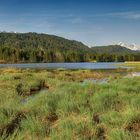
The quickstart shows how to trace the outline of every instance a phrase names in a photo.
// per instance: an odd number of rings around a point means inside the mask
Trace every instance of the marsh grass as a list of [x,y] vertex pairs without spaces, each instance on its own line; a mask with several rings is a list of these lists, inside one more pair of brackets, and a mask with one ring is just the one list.
[[131,68],[127,70],[130,71],[139,71],[140,69],[140,62],[139,61],[137,62],[126,62],[123,64],[120,65],[123,66],[129,67]]
[[[80,139],[84,140],[91,139],[95,139],[124,140],[126,139],[131,140],[140,138],[140,127],[139,129],[140,121],[140,77],[132,78],[126,78],[124,79],[120,77],[116,78],[116,75],[120,75],[118,71],[113,73],[109,72],[83,70],[73,71],[57,70],[53,71],[41,70],[43,71],[35,70],[15,70],[10,70],[1,69],[0,80],[0,132],[3,127],[12,122],[16,115],[21,112],[26,112],[26,118],[22,119],[17,130],[16,128],[15,131],[7,137],[8,140],[12,140],[16,139],[20,140],[27,139],[31,140],[33,139],[37,140],[44,139],[52,139],[56,140],[60,139],[75,140]],[[40,80],[45,80],[51,87],[47,90],[38,92],[35,96],[35,98],[29,98],[26,103],[22,103],[23,97],[17,94],[16,88],[18,84],[22,83],[24,91],[29,91],[32,86],[36,86]],[[100,85],[90,82],[86,82],[86,84],[83,84],[79,81],[92,76],[100,79],[100,78],[108,76],[109,78],[109,83]],[[3,139],[5,138],[6,134],[2,134],[0,138]],[[21,78],[13,78],[16,76]]]

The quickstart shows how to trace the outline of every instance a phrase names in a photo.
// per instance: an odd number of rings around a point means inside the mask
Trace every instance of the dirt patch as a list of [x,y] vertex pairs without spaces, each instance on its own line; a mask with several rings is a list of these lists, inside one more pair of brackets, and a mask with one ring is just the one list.
[[14,80],[18,80],[23,79],[19,76],[14,76],[14,78],[13,76]]
[[77,137],[81,136],[79,137],[84,137],[84,139],[91,140],[95,138],[94,132],[85,126],[80,132],[81,133],[76,134]]
[[55,113],[51,113],[47,116],[47,120],[51,123],[53,123],[58,120],[58,115]]
[[139,134],[140,137],[140,120],[139,120],[129,123],[125,129],[133,133],[135,133]]
[[73,75],[69,73],[65,73],[65,76],[71,76]]
[[95,116],[94,114],[92,120],[93,124],[99,124],[100,122],[100,118],[99,114],[96,114]]
[[23,118],[24,120],[26,117],[26,113],[24,112],[19,112],[21,113],[17,113],[14,119],[8,124],[1,128],[0,129],[0,134],[1,136],[5,134],[6,137],[8,137],[8,136],[13,134],[15,131],[16,130],[20,128],[20,124]]
[[105,140],[106,139],[105,132],[106,134],[106,129],[102,126],[101,126],[97,128],[96,131],[95,136],[96,134],[97,139],[101,140]]
[[50,136],[49,135],[51,131],[52,128],[53,130],[54,126],[55,124],[56,126],[56,121],[58,120],[58,116],[55,112],[53,113],[49,113],[46,117],[42,119],[42,124],[45,125],[46,125],[46,136]]

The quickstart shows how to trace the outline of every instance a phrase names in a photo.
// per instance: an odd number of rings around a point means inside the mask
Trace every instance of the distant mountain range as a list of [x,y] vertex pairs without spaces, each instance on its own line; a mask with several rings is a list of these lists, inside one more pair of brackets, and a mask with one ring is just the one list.
[[139,46],[135,44],[126,44],[121,42],[117,44],[123,47],[125,47],[131,50],[138,51],[140,51],[140,46]]

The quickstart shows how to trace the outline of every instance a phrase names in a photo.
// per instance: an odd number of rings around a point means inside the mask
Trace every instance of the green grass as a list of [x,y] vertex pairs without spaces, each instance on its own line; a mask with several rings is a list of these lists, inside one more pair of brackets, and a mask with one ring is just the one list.
[[131,62],[126,62],[123,64],[120,65],[126,66],[132,68],[130,69],[128,70],[130,71],[140,71],[140,62],[139,61],[137,62],[133,61],[135,62],[133,62],[129,61]]
[[[39,140],[47,139],[58,140],[82,140],[93,139],[126,140],[135,140],[140,138],[140,77],[128,78],[116,78],[116,74],[120,76],[117,70],[113,72],[81,70],[73,71],[58,70],[54,71],[41,70],[31,70],[1,69],[0,78],[0,132],[6,126],[12,122],[15,118],[19,112],[23,112],[27,116],[24,118],[22,118],[19,124],[19,128],[14,130],[14,132],[8,136],[5,132],[0,138],[3,139],[5,138],[9,140],[23,140],[27,139],[32,140],[32,139]],[[50,89],[46,91],[41,91],[32,98],[25,103],[22,103],[22,101],[25,97],[18,95],[16,91],[16,86],[21,82],[25,91],[29,91],[31,87],[36,85],[40,79],[44,79],[50,87]],[[99,79],[99,78],[108,77],[111,73],[109,84],[95,84],[87,81],[85,85],[78,81],[91,77]],[[14,79],[15,76],[21,77],[18,79]]]

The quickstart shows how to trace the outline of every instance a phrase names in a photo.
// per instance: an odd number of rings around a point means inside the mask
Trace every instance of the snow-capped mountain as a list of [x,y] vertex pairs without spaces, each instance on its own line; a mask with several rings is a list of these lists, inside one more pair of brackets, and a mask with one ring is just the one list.
[[125,47],[131,50],[136,51],[140,51],[140,46],[139,46],[135,44],[126,44],[121,42],[117,44],[123,47]]

